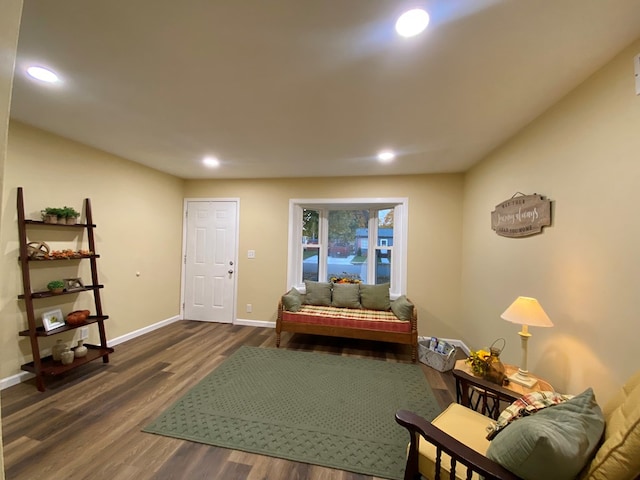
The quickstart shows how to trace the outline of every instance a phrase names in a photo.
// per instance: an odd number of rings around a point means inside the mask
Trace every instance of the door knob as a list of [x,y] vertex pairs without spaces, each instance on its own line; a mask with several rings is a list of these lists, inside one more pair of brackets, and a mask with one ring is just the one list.
[[233,274],[234,272],[234,271],[230,269],[228,272],[229,274]]

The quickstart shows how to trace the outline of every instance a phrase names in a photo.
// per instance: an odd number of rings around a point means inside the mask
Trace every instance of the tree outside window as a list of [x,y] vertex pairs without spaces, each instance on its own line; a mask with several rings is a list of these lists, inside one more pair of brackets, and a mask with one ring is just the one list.
[[405,293],[406,284],[408,199],[404,198],[372,199],[335,199],[290,200],[291,226],[289,240],[289,261],[287,282],[291,286],[304,290],[304,280],[322,281],[357,280],[369,284],[390,283],[392,298]]
[[[358,280],[364,283],[381,283],[390,282],[391,250],[393,243],[393,209],[310,209],[304,208],[302,212],[302,280],[325,281],[332,278],[341,279]],[[369,259],[369,245],[375,245],[373,259]],[[324,240],[321,226],[326,222],[326,240]],[[374,272],[371,279],[369,272]],[[369,263],[375,260],[375,264]]]

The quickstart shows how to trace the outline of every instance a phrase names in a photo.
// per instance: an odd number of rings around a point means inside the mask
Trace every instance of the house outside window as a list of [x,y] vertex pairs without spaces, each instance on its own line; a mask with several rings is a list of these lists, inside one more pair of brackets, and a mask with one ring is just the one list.
[[368,284],[390,283],[392,296],[397,296],[405,292],[406,278],[406,242],[408,199],[371,199],[291,200],[290,207],[288,285],[304,291],[304,280],[329,281],[333,278],[345,278],[356,279]]

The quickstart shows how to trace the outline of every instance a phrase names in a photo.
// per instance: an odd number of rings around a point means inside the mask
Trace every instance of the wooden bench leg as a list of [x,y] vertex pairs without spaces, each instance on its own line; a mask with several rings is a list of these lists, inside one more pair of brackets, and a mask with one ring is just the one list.
[[280,345],[281,335],[280,333],[276,333],[276,346],[278,349]]

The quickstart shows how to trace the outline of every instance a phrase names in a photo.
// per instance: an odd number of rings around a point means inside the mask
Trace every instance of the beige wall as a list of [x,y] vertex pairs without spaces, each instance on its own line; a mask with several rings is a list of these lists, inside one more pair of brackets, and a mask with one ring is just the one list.
[[[640,183],[640,96],[635,96],[633,57],[640,52],[640,41],[636,41],[599,72],[468,173],[465,179],[462,294],[464,309],[462,325],[466,342],[472,349],[486,346],[499,337],[507,338],[507,349],[502,357],[511,363],[519,363],[520,347],[517,326],[501,320],[499,316],[518,295],[536,296],[554,323],[554,328],[533,328],[529,351],[529,370],[544,376],[560,391],[578,393],[588,386],[593,386],[601,400],[607,399],[610,388],[619,384],[639,367],[634,359],[640,329],[635,306],[640,282],[640,226],[635,199]],[[553,201],[553,224],[540,235],[519,239],[500,238],[490,229],[490,213],[496,205],[516,192],[543,194]]]
[[[277,301],[286,288],[288,204],[290,198],[409,197],[409,243],[408,294],[419,307],[419,331],[420,335],[459,336],[460,332],[456,327],[460,314],[460,276],[462,175],[264,180],[183,181],[94,149],[17,122],[11,122],[2,225],[0,245],[5,253],[2,267],[8,274],[0,293],[3,307],[0,313],[7,326],[0,334],[5,347],[1,354],[0,379],[20,373],[19,366],[31,358],[27,338],[17,337],[17,331],[27,328],[24,307],[15,297],[22,292],[21,275],[16,261],[18,244],[15,206],[16,188],[24,187],[26,215],[37,220],[41,209],[47,206],[70,205],[80,210],[82,198],[91,197],[97,238],[104,310],[111,317],[106,323],[108,338],[119,337],[179,314],[182,207],[184,197],[240,197],[240,217],[237,316],[242,319],[275,321]],[[43,288],[52,276],[89,278],[88,264],[59,269],[35,268],[31,277],[34,288]],[[47,298],[38,302],[38,313],[61,305],[63,311],[91,307],[91,295],[64,296],[65,304]],[[52,249],[68,248],[69,239],[64,236],[54,236],[47,241]],[[258,257],[252,261],[245,257],[248,249],[255,249]],[[41,340],[41,348],[46,349],[54,342],[54,338]],[[77,337],[78,331],[59,336],[69,341]],[[245,313],[246,303],[253,303],[253,313]],[[96,332],[92,331],[90,340],[96,341]],[[29,238],[36,241],[39,230]]]
[[[408,296],[418,305],[419,335],[458,336],[461,332],[456,328],[460,314],[460,275],[462,175],[413,176],[345,178],[314,178],[263,180],[186,181],[185,196],[195,198],[240,197],[240,218],[237,315],[244,319],[275,321],[277,302],[286,289],[289,198],[326,198],[409,197]],[[256,259],[246,259],[246,252],[250,249],[256,250]],[[245,313],[246,303],[252,303],[253,313]]]
[[[2,327],[0,331],[0,379],[20,372],[20,364],[30,360],[31,351],[27,337],[18,337],[18,331],[27,328],[23,302],[15,299],[22,290],[22,278],[17,260],[18,246],[16,203],[17,186],[24,187],[26,218],[39,219],[39,211],[45,207],[69,205],[81,211],[83,198],[90,198],[96,230],[100,282],[106,286],[101,292],[104,312],[111,317],[106,323],[107,337],[113,339],[169,318],[179,315],[183,181],[174,177],[74,142],[13,121],[9,131],[9,145],[5,173],[1,236],[3,282],[0,291]],[[67,266],[57,261],[55,267],[36,265],[32,269],[32,289],[43,289],[49,280],[80,275],[86,282],[90,279],[89,262],[72,262]],[[88,308],[93,311],[92,294],[85,293],[36,301],[37,313],[60,307],[65,312],[80,308]],[[30,240],[45,240],[52,249],[71,248],[86,248],[86,233],[77,236],[78,241],[69,238],[68,233],[29,229]],[[73,331],[40,341],[41,348],[48,348],[58,338],[70,340],[78,336],[79,331]],[[90,326],[90,341],[97,342],[97,326]]]
[[[2,3],[0,10],[0,203],[2,196],[5,162],[8,132],[9,116],[11,96],[13,74],[17,45],[19,28],[23,3],[22,0],[9,0]],[[2,432],[0,427],[0,479],[5,479],[3,453]],[[0,233],[6,228],[0,223]],[[0,210],[4,210],[5,206],[2,202]]]

